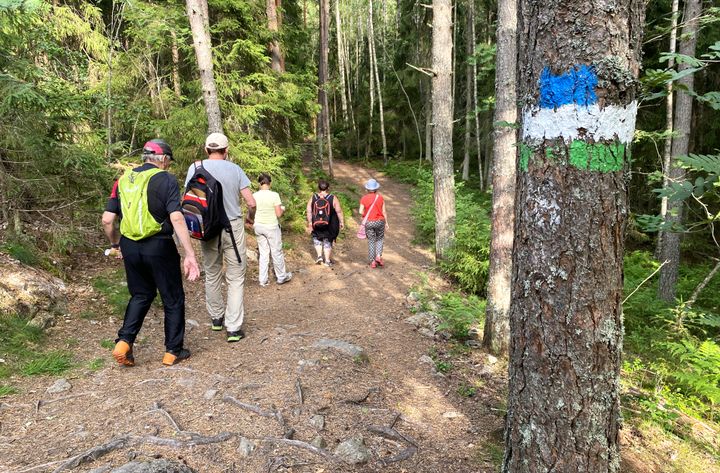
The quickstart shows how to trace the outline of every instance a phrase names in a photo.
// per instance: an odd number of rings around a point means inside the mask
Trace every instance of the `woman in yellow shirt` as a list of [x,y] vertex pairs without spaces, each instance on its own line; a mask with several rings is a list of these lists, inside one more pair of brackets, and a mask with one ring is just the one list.
[[271,176],[266,173],[260,173],[258,180],[261,189],[253,194],[257,206],[253,228],[257,238],[259,253],[259,285],[266,288],[269,284],[269,261],[271,256],[273,261],[273,267],[278,285],[291,281],[292,273],[286,271],[284,255],[282,248],[282,237],[278,219],[284,212],[285,208],[281,202],[279,194],[271,190]]

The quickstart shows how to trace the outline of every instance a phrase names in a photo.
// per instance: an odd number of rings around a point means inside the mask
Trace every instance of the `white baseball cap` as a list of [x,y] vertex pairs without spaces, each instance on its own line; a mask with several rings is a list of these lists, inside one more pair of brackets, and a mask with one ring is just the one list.
[[206,139],[205,144],[205,149],[215,150],[219,150],[228,148],[229,144],[228,138],[223,133],[215,132],[209,135]]

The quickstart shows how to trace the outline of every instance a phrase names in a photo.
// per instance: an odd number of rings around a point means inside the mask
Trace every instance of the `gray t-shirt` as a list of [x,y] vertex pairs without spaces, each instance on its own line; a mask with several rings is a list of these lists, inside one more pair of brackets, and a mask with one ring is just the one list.
[[[225,210],[227,215],[230,220],[234,220],[242,217],[242,211],[240,205],[240,191],[250,186],[250,181],[244,171],[236,164],[226,160],[216,159],[206,159],[202,161],[203,167],[221,184],[223,192],[223,201]],[[195,162],[188,169],[185,181],[185,187],[195,171]]]

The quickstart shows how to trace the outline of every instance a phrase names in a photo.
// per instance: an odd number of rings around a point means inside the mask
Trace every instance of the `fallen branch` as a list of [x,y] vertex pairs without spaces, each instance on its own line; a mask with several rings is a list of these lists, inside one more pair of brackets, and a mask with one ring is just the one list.
[[131,437],[127,435],[114,438],[105,444],[93,447],[88,450],[65,461],[57,468],[52,473],[58,473],[70,468],[74,468],[84,463],[95,461],[101,457],[115,450],[127,447],[131,441]]
[[335,455],[328,451],[328,450],[316,447],[306,442],[296,440],[272,438],[270,437],[266,437],[260,440],[264,442],[290,446],[303,449],[324,457],[325,458],[334,463],[339,463],[340,461]]
[[380,459],[379,462],[381,465],[386,466],[390,464],[406,460],[412,457],[417,451],[417,447],[410,446],[396,455],[385,459]]
[[368,431],[375,433],[381,436],[389,439],[401,441],[418,448],[416,441],[410,437],[404,435],[397,431],[396,429],[387,427],[374,425],[367,426]]
[[183,448],[224,442],[233,438],[239,434],[228,432],[223,432],[217,435],[208,437],[198,434],[190,434],[192,437],[188,440],[179,440],[154,436],[138,437],[132,437],[139,444],[148,444],[172,447],[177,448]]
[[264,410],[258,406],[253,405],[244,403],[231,396],[225,395],[222,400],[233,404],[243,409],[264,417],[270,418],[274,418],[283,426],[285,425],[285,421],[280,412],[275,410],[271,411]]
[[715,266],[700,284],[696,288],[692,294],[690,298],[685,304],[687,308],[691,307],[695,303],[701,292],[720,269],[720,260],[718,260]]
[[80,393],[66,396],[58,398],[46,400],[38,400],[36,403],[36,413],[41,407],[57,402],[66,400],[80,397],[92,394],[95,394],[92,392],[86,392],[84,393]]
[[172,416],[166,410],[162,408],[160,404],[156,401],[152,410],[147,413],[158,412],[164,415],[168,420],[177,433],[184,433]]
[[622,305],[636,292],[643,286],[645,282],[646,282],[654,276],[665,264],[669,263],[669,260],[665,260],[659,267],[639,284],[622,302],[621,306]]
[[297,394],[299,399],[299,402],[301,405],[305,403],[304,402],[303,391],[301,383],[300,378],[297,378],[296,381],[295,385]]

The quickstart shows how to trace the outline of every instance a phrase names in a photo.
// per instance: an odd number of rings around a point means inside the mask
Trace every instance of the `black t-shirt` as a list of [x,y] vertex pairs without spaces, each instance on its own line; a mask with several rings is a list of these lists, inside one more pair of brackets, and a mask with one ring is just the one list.
[[[167,172],[160,172],[151,177],[148,183],[148,200],[149,210],[154,219],[158,222],[162,224],[162,229],[157,235],[165,236],[172,235],[173,231],[172,225],[169,219],[169,214],[175,211],[181,211],[179,186],[174,176]],[[120,197],[118,190],[118,181],[116,181],[113,186],[112,190],[105,209],[106,211],[117,214],[122,218],[121,212]],[[132,170],[139,172],[150,170],[155,167],[153,164],[146,163]]]

